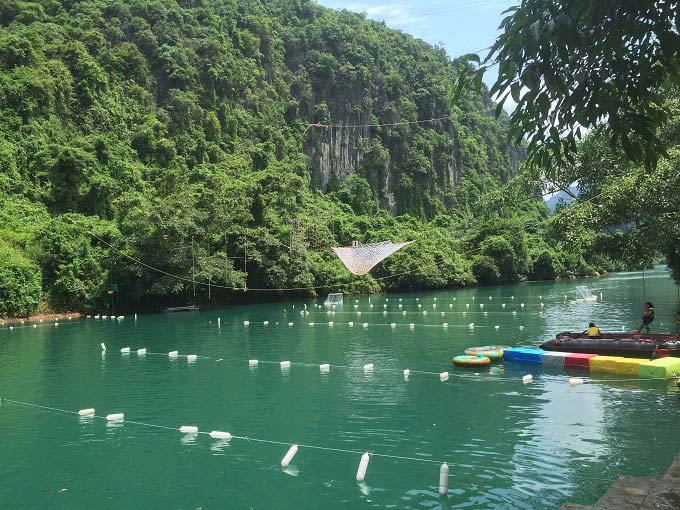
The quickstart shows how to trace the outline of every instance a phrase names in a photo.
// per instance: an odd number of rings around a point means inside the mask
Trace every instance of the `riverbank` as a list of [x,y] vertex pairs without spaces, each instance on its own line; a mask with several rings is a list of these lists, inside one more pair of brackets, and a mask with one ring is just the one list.
[[669,468],[660,478],[648,478],[622,477],[614,483],[606,493],[593,505],[583,505],[565,504],[560,507],[564,510],[673,510],[679,508],[680,504],[680,453]]
[[69,320],[82,318],[85,314],[78,312],[70,312],[66,313],[43,313],[27,317],[11,318],[4,318],[0,319],[0,325],[9,325],[26,323],[51,321],[55,322],[65,320]]

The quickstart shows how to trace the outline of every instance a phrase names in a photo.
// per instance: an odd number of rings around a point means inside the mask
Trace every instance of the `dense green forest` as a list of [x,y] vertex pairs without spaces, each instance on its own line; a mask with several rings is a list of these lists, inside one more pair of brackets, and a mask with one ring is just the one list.
[[[166,304],[224,302],[262,295],[242,289],[300,289],[294,292],[271,290],[269,296],[306,295],[330,291],[369,292],[489,284],[587,274],[615,268],[614,263],[564,235],[561,215],[550,217],[542,201],[528,195],[506,207],[494,207],[493,194],[517,174],[524,151],[508,142],[506,116],[495,117],[496,106],[486,90],[465,89],[453,106],[448,86],[460,65],[439,49],[352,12],[327,10],[310,0],[3,0],[0,11],[0,315],[26,315],[42,310],[105,310],[113,298],[121,309],[154,309]],[[361,279],[350,275],[329,249],[356,241],[417,240]]]

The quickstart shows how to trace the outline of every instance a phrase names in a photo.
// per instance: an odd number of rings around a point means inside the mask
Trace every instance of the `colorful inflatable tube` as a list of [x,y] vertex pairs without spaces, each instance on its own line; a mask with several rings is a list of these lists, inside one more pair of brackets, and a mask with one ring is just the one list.
[[468,348],[464,351],[466,355],[475,356],[479,356],[479,355],[488,357],[491,361],[499,360],[503,359],[503,354],[504,350],[509,348],[508,346],[493,345],[489,346],[473,347]]
[[491,361],[489,357],[483,356],[464,355],[460,355],[453,358],[452,363],[457,366],[466,367],[473,367],[488,366]]

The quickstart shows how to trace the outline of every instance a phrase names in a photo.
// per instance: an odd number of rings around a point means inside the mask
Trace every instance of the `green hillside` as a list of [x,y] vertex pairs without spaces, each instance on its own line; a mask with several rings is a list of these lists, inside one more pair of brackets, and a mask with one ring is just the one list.
[[[467,91],[452,110],[447,87],[458,66],[442,50],[356,14],[325,9],[308,0],[112,0],[6,0],[0,4],[0,274],[0,315],[22,315],[42,309],[63,310],[100,309],[110,302],[109,287],[116,283],[118,307],[155,308],[165,304],[243,299],[242,288],[281,289],[299,288],[297,294],[461,286],[590,272],[607,261],[584,260],[578,250],[554,244],[544,204],[529,199],[499,213],[480,206],[480,198],[515,175],[523,152],[506,141],[506,118],[494,119],[495,104],[485,95]],[[354,241],[417,240],[362,280],[351,276],[328,248]]]

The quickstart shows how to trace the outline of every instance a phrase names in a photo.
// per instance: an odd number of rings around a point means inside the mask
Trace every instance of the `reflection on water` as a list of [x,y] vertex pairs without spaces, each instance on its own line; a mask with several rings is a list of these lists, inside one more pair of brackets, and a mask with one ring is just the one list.
[[[665,469],[676,452],[669,441],[680,427],[680,391],[674,384],[655,381],[621,381],[619,377],[595,374],[592,384],[570,387],[567,373],[534,365],[506,364],[472,372],[451,366],[451,358],[470,346],[496,344],[536,346],[562,330],[584,330],[591,320],[605,330],[630,330],[638,325],[641,306],[646,298],[657,305],[656,331],[674,322],[676,291],[664,271],[645,272],[646,289],[639,272],[596,279],[371,297],[351,297],[330,316],[313,301],[239,307],[182,315],[140,315],[137,321],[77,321],[67,327],[0,331],[0,395],[74,411],[87,405],[128,415],[139,421],[173,429],[168,430],[52,413],[0,403],[0,436],[13,438],[1,444],[0,508],[97,508],[104,493],[111,508],[298,508],[354,508],[363,503],[378,508],[465,508],[470,510],[558,508],[564,502],[593,503],[619,475],[655,476]],[[329,448],[325,451],[300,447],[293,466],[280,469],[285,446],[238,439],[227,441],[199,440],[197,433],[177,438],[177,425],[192,422],[204,430],[227,430],[238,436]],[[150,352],[177,351],[205,356],[192,365],[164,356],[137,357],[119,353],[126,346],[146,346]],[[365,484],[356,484],[355,476],[361,453],[367,451],[396,457],[372,456]],[[449,497],[439,498],[437,488],[440,462],[450,465]],[[603,300],[575,303],[575,286],[586,284]],[[71,500],[55,503],[52,487],[83,486],[83,492],[67,491]],[[439,372],[452,372],[448,382],[439,381]],[[280,369],[280,360],[292,360],[291,369]],[[526,373],[535,376],[532,384],[521,384]],[[101,341],[109,347],[106,357],[99,354]],[[110,486],[126,486],[126,492],[110,492]],[[320,372],[320,363],[331,363],[330,372]],[[262,360],[257,368],[248,366],[248,359]],[[374,364],[374,371],[364,372],[365,364]],[[310,316],[299,316],[305,304]],[[258,491],[242,490],[257,483]],[[182,484],[175,483],[181,466]]]

